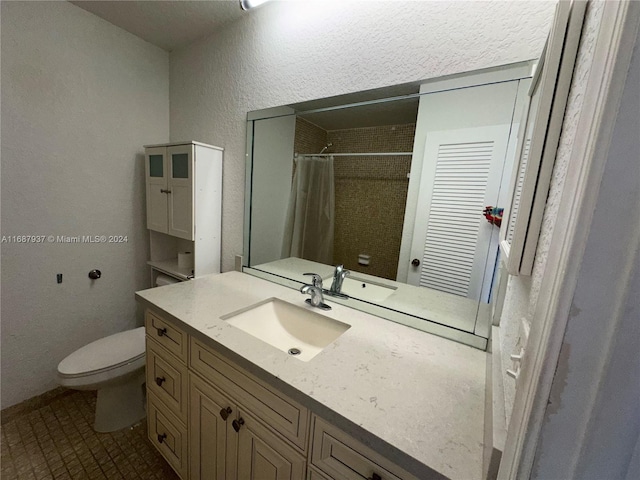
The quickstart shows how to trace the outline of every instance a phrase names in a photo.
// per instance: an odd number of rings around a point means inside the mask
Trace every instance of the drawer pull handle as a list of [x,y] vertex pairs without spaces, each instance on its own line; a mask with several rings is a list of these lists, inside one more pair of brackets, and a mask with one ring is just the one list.
[[382,480],[382,479],[379,474],[373,473],[372,476],[367,479],[368,480]]
[[232,425],[235,431],[238,432],[239,432],[240,429],[245,422],[243,422],[245,421],[241,418],[237,420],[233,420]]
[[161,434],[162,435],[158,434],[157,436],[158,442],[162,444],[165,439],[167,438],[167,434],[165,433]]
[[157,328],[157,332],[158,336],[162,336],[167,334],[167,329],[165,328]]
[[162,386],[162,383],[165,382],[165,378],[163,377],[156,377],[155,381],[158,386]]
[[220,410],[220,415],[223,420],[226,421],[231,413],[232,413],[232,409],[229,407],[227,407]]

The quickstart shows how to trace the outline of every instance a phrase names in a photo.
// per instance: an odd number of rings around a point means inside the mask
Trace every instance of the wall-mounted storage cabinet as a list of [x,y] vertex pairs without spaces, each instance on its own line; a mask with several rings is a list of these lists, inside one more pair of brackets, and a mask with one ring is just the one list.
[[[222,191],[222,167],[223,149],[197,142],[179,142],[170,144],[146,145],[145,153],[147,228],[151,231],[151,249],[152,283],[158,272],[170,275],[181,280],[196,276],[220,272],[221,209]],[[193,266],[178,265],[178,252],[193,252]]]
[[166,147],[152,147],[146,148],[147,216],[147,227],[152,230],[190,240],[194,239],[194,194],[195,154],[196,146],[192,144]]

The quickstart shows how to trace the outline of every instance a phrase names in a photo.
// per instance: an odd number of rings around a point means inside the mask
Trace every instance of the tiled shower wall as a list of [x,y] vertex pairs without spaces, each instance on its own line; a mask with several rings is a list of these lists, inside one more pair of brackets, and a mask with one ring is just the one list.
[[306,153],[318,153],[327,145],[327,132],[323,129],[308,121],[297,116],[296,120],[294,144],[294,152],[303,154]]
[[[395,280],[401,240],[411,160],[411,156],[372,156],[357,157],[336,157],[334,161],[336,206],[334,257],[334,264],[343,263],[347,269]],[[294,151],[301,153],[319,153],[328,141],[333,144],[327,151],[331,153],[412,152],[416,124],[397,125],[326,131],[302,119],[296,121],[296,131]],[[358,265],[358,254],[370,255],[371,259],[368,266]]]
[[[411,156],[372,156],[350,157],[335,157],[334,163],[335,177],[336,213],[334,255],[334,263],[343,263],[347,269],[395,280],[401,241],[411,161]],[[327,140],[333,144],[329,151],[333,153],[398,152],[412,152],[415,132],[415,124],[397,125],[328,131]],[[365,254],[371,257],[369,266],[358,265],[358,254]]]

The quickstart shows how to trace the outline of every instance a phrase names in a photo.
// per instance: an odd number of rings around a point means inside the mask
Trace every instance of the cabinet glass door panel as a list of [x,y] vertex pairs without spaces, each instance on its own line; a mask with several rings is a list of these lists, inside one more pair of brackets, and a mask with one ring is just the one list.
[[177,179],[189,179],[189,155],[186,153],[178,153],[176,154],[172,154],[172,178]]
[[148,155],[149,171],[149,176],[152,177],[160,178],[164,176],[164,156],[161,154]]

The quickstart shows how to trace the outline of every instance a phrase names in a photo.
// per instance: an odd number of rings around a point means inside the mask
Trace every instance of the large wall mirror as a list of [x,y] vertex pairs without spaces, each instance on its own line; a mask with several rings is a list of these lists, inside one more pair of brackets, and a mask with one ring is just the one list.
[[[338,264],[350,271],[342,286],[342,296],[327,299],[485,350],[490,331],[492,304],[499,289],[500,233],[506,264],[515,263],[514,246],[524,245],[525,257],[532,260],[562,118],[585,6],[560,1],[543,54],[544,73],[536,69],[536,60],[490,68],[448,77],[289,105],[248,113],[245,219],[244,271],[295,288],[310,282],[309,272],[319,274],[328,289]],[[536,179],[534,208],[523,208],[526,190],[518,191],[519,179]],[[537,135],[552,147],[542,154],[543,162],[526,162],[529,143],[538,145]],[[514,224],[528,235],[522,242],[508,242],[508,229]],[[502,210],[508,211],[502,226]]]
[[499,211],[507,200],[521,118],[528,105],[528,94],[534,62],[526,62],[437,80],[253,112],[248,115],[246,226],[244,261],[247,272],[296,287],[311,280],[303,274],[311,272],[321,275],[328,289],[337,264],[350,271],[342,286],[346,298],[327,298],[357,308],[484,349],[490,328],[490,305],[495,288],[499,254]]
[[560,2],[557,6],[554,22],[539,61],[529,91],[529,106],[522,119],[522,133],[518,146],[516,166],[513,170],[510,199],[504,213],[506,226],[501,232],[501,248],[502,258],[509,273],[513,275],[531,275],[544,211],[548,193],[568,95],[574,68],[582,26],[587,6],[585,2]]

